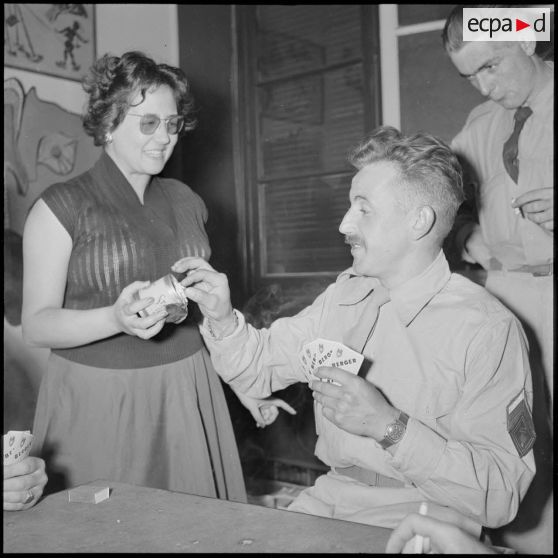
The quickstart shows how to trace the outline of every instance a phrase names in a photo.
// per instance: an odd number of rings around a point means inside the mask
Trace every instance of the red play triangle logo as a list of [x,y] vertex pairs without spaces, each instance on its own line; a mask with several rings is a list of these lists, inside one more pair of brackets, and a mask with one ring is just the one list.
[[524,29],[531,26],[530,25],[530,24],[525,22],[521,20],[516,18],[516,31],[519,31]]

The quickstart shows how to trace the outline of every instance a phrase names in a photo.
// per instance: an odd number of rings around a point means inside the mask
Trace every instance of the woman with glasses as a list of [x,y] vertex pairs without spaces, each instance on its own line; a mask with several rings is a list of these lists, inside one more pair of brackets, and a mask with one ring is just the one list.
[[[210,249],[204,225],[208,214],[202,199],[181,181],[159,177],[181,134],[195,127],[193,101],[187,79],[181,69],[157,63],[139,52],[129,52],[119,57],[106,54],[97,61],[83,82],[88,98],[83,128],[103,150],[98,162],[88,171],[64,183],[56,183],[45,190],[29,212],[24,231],[23,333],[29,345],[52,348],[48,368],[40,387],[33,429],[35,438],[32,453],[46,459],[49,481],[48,492],[103,479],[240,501],[247,499],[234,435],[223,391],[193,319],[184,312],[168,314],[167,307],[155,304],[155,311],[141,312],[157,302],[153,296],[141,297],[137,291],[171,272],[170,266],[183,256],[194,255],[209,259]],[[261,425],[274,421],[278,405],[293,412],[282,400],[261,401],[242,399]]]

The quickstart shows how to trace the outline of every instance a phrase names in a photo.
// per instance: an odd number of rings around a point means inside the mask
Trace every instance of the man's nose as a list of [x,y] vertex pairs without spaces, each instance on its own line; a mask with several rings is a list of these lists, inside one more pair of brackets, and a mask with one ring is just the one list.
[[481,73],[476,76],[477,86],[478,89],[483,96],[488,96],[491,92],[493,88],[493,80],[489,77]]
[[350,216],[350,211],[348,211],[344,216],[340,224],[338,229],[341,234],[347,235],[353,233],[355,230],[354,224],[352,222]]

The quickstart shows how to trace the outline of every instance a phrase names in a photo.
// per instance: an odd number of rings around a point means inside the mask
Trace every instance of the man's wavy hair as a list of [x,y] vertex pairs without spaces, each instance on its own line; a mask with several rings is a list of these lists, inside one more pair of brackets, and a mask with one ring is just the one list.
[[146,93],[155,89],[162,85],[168,85],[173,92],[177,107],[177,114],[184,116],[185,122],[181,133],[194,129],[197,122],[194,113],[194,101],[191,94],[190,85],[183,71],[179,68],[164,64],[159,64],[139,51],[130,51],[120,57],[106,54],[97,60],[83,80],[82,85],[89,97],[83,119],[83,125],[87,134],[93,137],[95,145],[102,145],[106,143],[106,136],[122,122],[138,92],[141,96],[140,104],[145,98]]
[[469,5],[456,5],[447,17],[442,33],[442,39],[443,45],[447,52],[450,53],[459,51],[463,45],[463,8],[504,8],[513,7],[513,5],[499,4],[471,4]]
[[463,185],[462,168],[456,156],[447,144],[430,134],[421,132],[406,137],[396,128],[389,126],[383,126],[376,129],[349,154],[349,162],[358,170],[376,162],[390,162],[397,168],[399,179],[393,185],[397,190],[397,198],[404,212],[423,205],[431,206],[436,216],[434,230],[437,240],[441,243],[451,230],[459,207],[465,199]]

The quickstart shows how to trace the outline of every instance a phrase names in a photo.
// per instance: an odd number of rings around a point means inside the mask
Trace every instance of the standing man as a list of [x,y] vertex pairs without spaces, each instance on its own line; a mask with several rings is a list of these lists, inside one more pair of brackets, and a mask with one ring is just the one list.
[[[534,416],[538,439],[535,451],[538,472],[530,492],[532,503],[525,502],[523,509],[529,523],[540,517],[544,502],[538,496],[547,497],[552,491],[553,325],[553,240],[554,230],[553,207],[553,139],[554,69],[553,62],[544,61],[535,52],[536,41],[510,42],[463,42],[463,8],[468,6],[458,5],[449,15],[443,31],[443,44],[458,73],[489,99],[472,110],[462,130],[453,140],[452,147],[472,171],[478,220],[463,223],[456,234],[457,248],[465,261],[480,264],[487,272],[486,288],[499,299],[520,318],[528,335],[534,390]],[[552,497],[547,503],[539,529],[523,551],[552,550]],[[514,542],[511,546],[521,551],[521,544]]]
[[[297,382],[307,382],[314,393],[317,440],[315,454],[332,469],[294,499],[289,510],[393,528],[409,513],[417,511],[422,501],[428,501],[428,514],[458,524],[478,537],[482,526],[500,526],[512,520],[535,472],[532,448],[535,437],[531,416],[532,388],[524,332],[516,317],[484,289],[460,275],[451,273],[441,247],[463,198],[461,168],[450,147],[426,133],[405,137],[392,127],[379,128],[351,154],[351,162],[356,168],[349,195],[350,205],[338,229],[349,244],[354,263],[308,307],[295,316],[277,319],[268,329],[257,329],[246,323],[241,313],[232,309],[227,278],[200,258],[186,258],[173,264],[174,272],[189,272],[183,282],[188,297],[197,303],[205,317],[201,330],[217,372],[236,390],[261,397]],[[358,376],[336,367],[318,367],[313,378],[306,373],[298,357],[303,345],[318,338],[342,343],[366,357]]]

